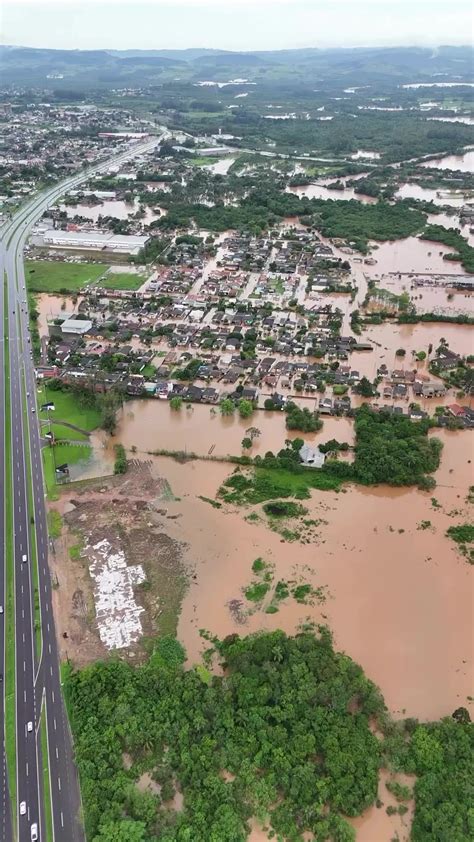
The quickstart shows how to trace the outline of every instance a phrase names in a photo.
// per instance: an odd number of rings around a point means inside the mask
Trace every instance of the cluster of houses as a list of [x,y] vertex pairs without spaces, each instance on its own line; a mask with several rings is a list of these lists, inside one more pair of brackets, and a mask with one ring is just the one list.
[[[14,101],[2,105],[2,119],[0,133],[0,166],[2,170],[2,189],[0,197],[0,219],[10,213],[42,183],[67,177],[71,173],[100,159],[120,151],[131,138],[127,133],[118,134],[113,130],[120,126],[132,126],[136,129],[144,128],[140,119],[123,109],[103,109],[90,105],[60,106],[45,102],[25,103],[22,98],[18,103]],[[111,132],[101,135],[99,129],[108,126]]]

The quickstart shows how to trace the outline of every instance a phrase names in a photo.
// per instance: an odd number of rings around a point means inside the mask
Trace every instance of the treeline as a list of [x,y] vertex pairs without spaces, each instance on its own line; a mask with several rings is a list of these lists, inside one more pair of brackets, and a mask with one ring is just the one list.
[[[208,655],[218,659],[225,674],[213,674],[204,666],[183,670],[185,654],[178,642],[166,637],[157,641],[148,662],[137,667],[116,659],[65,674],[65,693],[72,726],[83,797],[87,838],[93,842],[224,842],[245,842],[250,833],[250,818],[256,817],[282,839],[300,842],[307,831],[319,842],[353,842],[356,833],[345,818],[356,816],[376,802],[380,767],[416,774],[413,841],[470,839],[469,823],[473,738],[468,712],[461,708],[441,722],[421,725],[415,720],[391,721],[379,691],[350,658],[334,651],[330,632],[321,626],[317,634],[307,630],[291,638],[281,631],[212,641]],[[145,771],[157,785],[155,792],[138,790],[137,781]],[[182,810],[172,809],[176,791],[184,795]],[[394,778],[393,791],[406,795]]]

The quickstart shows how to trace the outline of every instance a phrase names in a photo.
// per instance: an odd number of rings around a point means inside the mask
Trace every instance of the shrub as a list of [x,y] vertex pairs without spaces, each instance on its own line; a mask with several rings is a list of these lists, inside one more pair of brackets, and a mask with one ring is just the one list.
[[115,455],[114,474],[124,474],[127,470],[127,462],[125,448],[120,444],[116,444],[114,447]]

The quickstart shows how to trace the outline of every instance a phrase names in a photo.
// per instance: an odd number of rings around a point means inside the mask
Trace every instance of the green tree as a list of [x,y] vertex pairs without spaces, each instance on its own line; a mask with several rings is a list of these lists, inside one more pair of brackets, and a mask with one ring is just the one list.
[[234,414],[235,410],[235,405],[233,401],[229,398],[223,398],[219,404],[220,411],[223,416],[228,416]]
[[174,396],[169,401],[171,409],[176,411],[181,409],[183,401],[183,399],[179,396]]
[[249,437],[244,437],[242,440],[241,445],[243,449],[251,449],[252,445],[252,439]]
[[93,842],[146,842],[146,828],[144,823],[140,821],[136,821],[128,819],[125,819],[120,821],[110,822],[102,826],[98,834],[94,837]]
[[238,410],[240,417],[245,419],[250,417],[254,411],[254,407],[252,401],[245,399],[241,399],[238,404]]

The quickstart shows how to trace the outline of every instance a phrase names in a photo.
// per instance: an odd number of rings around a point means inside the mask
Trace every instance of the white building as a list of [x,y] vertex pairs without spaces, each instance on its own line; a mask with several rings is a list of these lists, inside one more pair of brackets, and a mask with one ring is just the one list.
[[61,325],[61,331],[63,334],[74,335],[78,335],[80,336],[86,334],[92,327],[92,321],[84,319],[67,318]]
[[321,453],[318,447],[314,448],[305,443],[301,448],[299,452],[299,455],[303,463],[307,466],[318,468],[322,468],[325,461],[325,454]]
[[65,231],[53,229],[49,229],[44,232],[43,239],[45,245],[74,249],[84,249],[96,251],[109,251],[128,254],[137,254],[149,240],[149,236],[127,235],[115,235],[111,233],[102,233],[95,231]]

